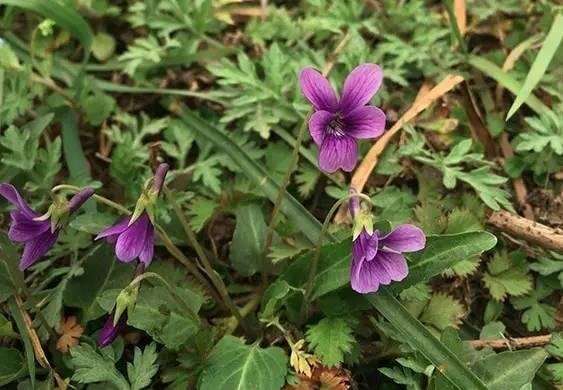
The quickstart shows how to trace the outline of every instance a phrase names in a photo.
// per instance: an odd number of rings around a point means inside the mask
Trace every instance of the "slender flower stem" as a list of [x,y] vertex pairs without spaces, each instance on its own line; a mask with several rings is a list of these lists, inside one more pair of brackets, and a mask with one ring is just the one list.
[[[293,173],[297,167],[299,162],[300,150],[308,125],[308,121],[312,113],[311,110],[302,123],[299,129],[298,135],[293,148],[291,163],[287,170],[276,198],[268,226],[266,238],[263,253],[263,267],[261,275],[262,279],[262,283],[265,288],[268,282],[268,267],[269,263],[267,257],[268,253],[273,241],[273,236],[277,217],[288,185],[291,179]],[[341,52],[351,37],[348,32],[340,41],[334,50],[331,56],[331,60],[327,62],[322,72],[324,76],[327,76],[333,68],[337,55]]]
[[150,278],[154,278],[158,280],[163,283],[166,288],[178,303],[183,306],[186,312],[191,319],[198,323],[200,322],[200,318],[186,303],[176,292],[176,290],[160,275],[156,273],[152,272],[144,272],[134,278],[126,288],[134,288],[135,286],[140,284],[142,280]]
[[303,303],[301,307],[300,318],[300,323],[303,323],[308,314],[314,282],[316,276],[322,243],[331,220],[333,216],[341,205],[342,204],[352,198],[362,198],[372,204],[372,200],[367,195],[360,193],[351,193],[340,199],[332,206],[324,220],[320,234],[315,248],[315,252],[310,265],[307,283],[306,283]]
[[[157,235],[168,251],[175,259],[186,267],[189,271],[207,291],[218,305],[223,303],[220,297],[208,281],[197,268],[181,251],[172,241],[166,233],[160,226],[156,226],[157,230]],[[117,203],[99,195],[95,194],[91,197],[99,202],[117,210],[123,214],[127,215],[131,215],[131,212],[126,208]],[[52,192],[65,191],[69,191],[75,193],[79,192],[82,188],[70,185],[63,184],[57,186],[52,189]]]
[[232,315],[236,318],[247,332],[239,310],[232,300],[228,292],[227,288],[222,279],[218,277],[209,260],[204,250],[197,240],[197,238],[190,226],[178,204],[172,192],[165,186],[164,191],[178,218],[179,219],[185,234],[190,244],[196,252],[208,276],[221,296],[225,304],[231,312]]

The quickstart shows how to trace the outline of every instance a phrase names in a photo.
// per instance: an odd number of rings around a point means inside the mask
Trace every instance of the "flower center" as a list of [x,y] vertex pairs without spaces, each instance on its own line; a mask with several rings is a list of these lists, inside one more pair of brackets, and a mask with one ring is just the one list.
[[330,135],[334,135],[340,137],[345,135],[343,119],[342,115],[340,113],[336,113],[333,117],[329,123],[327,127],[327,131]]

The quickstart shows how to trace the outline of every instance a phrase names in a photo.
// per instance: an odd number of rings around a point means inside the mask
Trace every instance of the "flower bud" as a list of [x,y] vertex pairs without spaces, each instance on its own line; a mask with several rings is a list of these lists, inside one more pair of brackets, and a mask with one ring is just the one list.
[[139,287],[137,283],[133,285],[130,285],[123,289],[119,294],[116,299],[116,303],[115,312],[113,318],[113,324],[117,325],[122,314],[127,310],[128,312],[133,310],[138,296],[138,291]]

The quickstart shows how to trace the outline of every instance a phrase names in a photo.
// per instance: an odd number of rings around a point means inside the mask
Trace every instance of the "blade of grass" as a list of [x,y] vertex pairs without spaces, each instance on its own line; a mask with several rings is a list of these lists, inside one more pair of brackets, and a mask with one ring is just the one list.
[[559,46],[563,38],[563,14],[560,13],[556,16],[554,21],[543,44],[532,65],[521,88],[517,94],[516,98],[509,110],[506,119],[507,121],[517,111],[526,100],[541,79],[545,73]]
[[[396,327],[401,329],[407,338],[413,341],[415,346],[443,371],[444,375],[456,386],[462,389],[486,389],[480,379],[461,363],[450,350],[437,339],[417,320],[410,315],[399,301],[388,292],[383,291],[378,294],[370,296],[370,301],[379,312]],[[272,201],[276,200],[279,188],[263,168],[257,164],[237,145],[226,135],[218,129],[203,120],[193,113],[183,109],[180,113],[180,118],[200,136],[208,140],[229,156],[267,197]],[[281,210],[312,242],[316,242],[322,230],[320,222],[313,216],[294,198],[286,192],[281,205]],[[327,233],[327,239],[335,243],[336,239]]]
[[[514,94],[518,94],[522,87],[519,82],[495,64],[483,58],[471,54],[468,58],[468,63],[489,77],[493,79],[506,89]],[[552,111],[540,100],[534,95],[531,92],[523,102],[534,111],[541,115]]]
[[93,38],[93,33],[89,25],[75,9],[69,5],[53,0],[0,0],[0,4],[9,5],[25,9],[39,14],[46,18],[51,19],[57,23],[61,27],[68,31],[79,40],[87,52],[89,52]]

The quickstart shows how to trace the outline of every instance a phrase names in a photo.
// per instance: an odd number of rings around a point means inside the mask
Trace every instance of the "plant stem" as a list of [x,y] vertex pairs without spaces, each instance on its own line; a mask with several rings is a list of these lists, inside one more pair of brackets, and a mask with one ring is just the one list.
[[190,244],[194,249],[204,267],[206,273],[221,296],[225,304],[232,314],[239,322],[246,332],[247,331],[238,308],[233,302],[223,281],[217,274],[213,268],[204,250],[197,240],[197,238],[190,226],[178,204],[172,192],[165,186],[164,191],[178,218],[179,219],[185,234]]
[[332,206],[323,223],[319,237],[315,248],[315,252],[310,265],[307,282],[305,286],[304,300],[301,309],[299,322],[302,323],[308,315],[308,313],[314,282],[316,276],[322,243],[330,222],[333,216],[341,205],[342,204],[352,198],[358,197],[367,201],[371,204],[371,200],[367,195],[359,193],[352,193],[354,194],[349,194],[339,200]]

